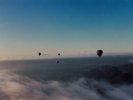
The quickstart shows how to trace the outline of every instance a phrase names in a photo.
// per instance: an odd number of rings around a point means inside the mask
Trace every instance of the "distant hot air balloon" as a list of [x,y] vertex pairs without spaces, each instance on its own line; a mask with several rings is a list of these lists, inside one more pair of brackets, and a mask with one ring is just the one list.
[[39,52],[38,55],[41,56],[41,52]]
[[60,61],[57,61],[57,65],[59,62]]
[[58,53],[58,57],[59,56],[62,54]]
[[97,54],[100,58],[102,56],[103,52],[103,50],[97,50]]

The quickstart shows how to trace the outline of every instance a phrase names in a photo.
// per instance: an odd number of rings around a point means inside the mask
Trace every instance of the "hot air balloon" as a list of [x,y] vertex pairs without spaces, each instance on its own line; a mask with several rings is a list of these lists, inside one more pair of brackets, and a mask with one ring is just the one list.
[[59,56],[62,54],[58,53],[58,57]]
[[59,62],[60,61],[57,61],[57,65]]
[[39,52],[38,55],[41,56],[41,52]]
[[97,54],[100,58],[102,56],[103,52],[103,50],[97,50]]

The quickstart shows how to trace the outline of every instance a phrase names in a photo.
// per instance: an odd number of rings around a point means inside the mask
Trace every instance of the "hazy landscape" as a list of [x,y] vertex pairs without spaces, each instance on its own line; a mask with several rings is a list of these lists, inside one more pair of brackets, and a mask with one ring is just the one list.
[[3,100],[132,100],[133,98],[133,61],[132,63],[133,56],[110,56],[106,57],[100,58],[95,57],[85,58],[70,58],[60,59],[60,63],[57,64],[56,61],[58,59],[40,60],[29,60],[21,61],[23,60],[15,61],[1,61],[0,64],[0,99]]

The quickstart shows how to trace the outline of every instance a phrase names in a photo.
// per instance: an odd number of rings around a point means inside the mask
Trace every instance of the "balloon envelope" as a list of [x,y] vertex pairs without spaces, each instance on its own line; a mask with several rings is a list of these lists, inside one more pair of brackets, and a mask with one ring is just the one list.
[[97,50],[97,54],[100,58],[102,56],[103,52],[103,50]]
[[41,56],[41,52],[39,52],[38,55]]
[[59,61],[56,62],[59,63]]
[[58,56],[60,56],[60,53],[58,53]]

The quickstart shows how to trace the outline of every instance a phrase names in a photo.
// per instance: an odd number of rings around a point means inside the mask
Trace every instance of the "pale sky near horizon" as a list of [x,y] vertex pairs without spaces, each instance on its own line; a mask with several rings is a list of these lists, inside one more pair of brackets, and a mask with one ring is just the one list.
[[50,54],[41,57],[56,57],[58,52],[61,52],[65,56],[82,56],[95,54],[97,49],[103,49],[105,53],[133,53],[133,0],[0,0],[0,59],[12,59],[39,58],[37,54],[39,52],[46,53]]

